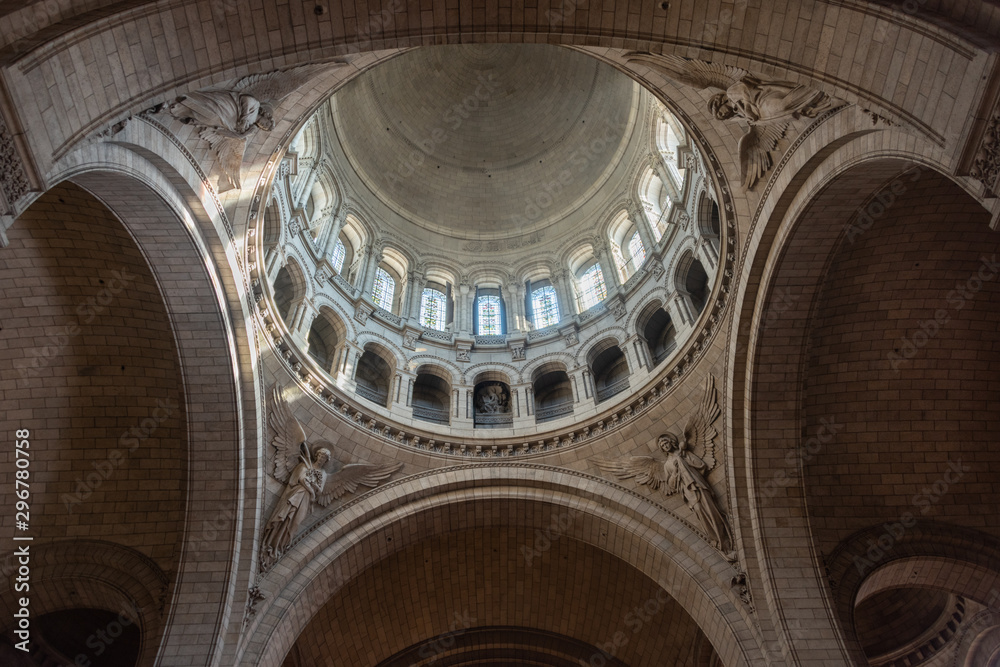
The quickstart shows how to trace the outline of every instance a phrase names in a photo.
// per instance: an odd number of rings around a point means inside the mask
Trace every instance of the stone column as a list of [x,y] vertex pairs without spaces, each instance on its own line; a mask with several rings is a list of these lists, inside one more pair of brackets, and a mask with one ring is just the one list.
[[572,287],[570,284],[570,275],[568,269],[561,268],[556,271],[552,272],[550,276],[550,280],[556,292],[559,308],[560,320],[572,315],[575,311],[575,300],[572,293]]
[[[525,287],[523,283],[518,283],[514,282],[507,285],[507,292],[510,296],[508,298],[508,333],[521,332],[527,329],[525,308],[524,304],[525,300]],[[513,303],[509,302],[512,299]]]
[[336,245],[341,230],[346,220],[346,214],[343,205],[340,210],[336,215],[321,239],[319,239],[318,247],[320,248],[322,258],[330,257]]
[[427,281],[427,277],[416,270],[411,270],[407,276],[407,285],[409,290],[407,301],[407,306],[403,315],[415,321],[419,318],[421,306],[421,301],[422,293]]
[[368,244],[364,250],[364,263],[362,269],[362,279],[359,284],[362,294],[371,295],[376,271],[383,258],[380,242],[375,241]]
[[457,330],[463,333],[472,334],[472,319],[471,315],[473,292],[471,284],[467,277],[462,277],[458,290],[459,294],[456,299],[455,316]]
[[607,241],[602,237],[594,237],[593,244],[595,257],[600,264],[608,295],[614,290],[620,287],[621,283],[616,263]]
[[680,191],[678,191],[668,170],[660,156],[648,155],[650,165],[653,170],[659,177],[664,186],[667,190],[669,199],[676,205],[680,205],[682,203]]
[[[647,257],[655,250],[656,244],[655,237],[651,229],[648,221],[641,208],[637,205],[635,201],[630,199],[628,202],[628,214],[630,219],[635,226],[638,232],[644,247]],[[627,245],[622,252],[627,251]],[[625,239],[626,244],[629,239]]]

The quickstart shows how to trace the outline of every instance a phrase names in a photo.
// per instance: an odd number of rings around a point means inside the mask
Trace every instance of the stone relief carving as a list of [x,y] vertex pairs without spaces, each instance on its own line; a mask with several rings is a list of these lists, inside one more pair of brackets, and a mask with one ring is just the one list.
[[510,398],[503,384],[498,382],[488,384],[480,388],[476,393],[476,409],[479,414],[490,415],[509,414],[511,411]]
[[515,344],[511,344],[512,361],[525,361],[525,347],[524,343],[517,343]]
[[[731,533],[726,517],[721,510],[706,476],[718,463],[715,457],[715,439],[719,434],[713,425],[721,413],[718,405],[714,379],[709,376],[704,397],[697,412],[691,419],[680,437],[668,432],[658,437],[657,444],[666,457],[632,456],[613,461],[592,459],[599,469],[620,479],[635,479],[636,483],[648,486],[655,491],[662,487],[665,495],[681,494],[711,543],[731,561],[735,558]],[[701,457],[694,452],[701,448]]]
[[18,153],[12,136],[2,116],[0,116],[0,188],[6,201],[5,210],[0,212],[9,215],[14,215],[16,202],[30,190],[30,184],[23,164]]
[[420,335],[419,332],[407,331],[404,333],[403,346],[409,349],[415,349],[415,345]]
[[995,192],[995,185],[1000,174],[1000,109],[992,117],[984,130],[981,142],[973,160],[973,164],[969,172],[972,177],[976,179],[990,192]]
[[717,120],[741,119],[748,124],[748,132],[740,139],[738,147],[741,165],[743,189],[748,190],[774,165],[771,154],[785,134],[790,123],[801,118],[815,118],[827,111],[844,105],[843,103],[812,87],[792,82],[767,80],[756,76],[741,68],[668,55],[655,55],[648,53],[632,52],[625,55],[627,61],[645,64],[680,85],[692,86],[702,90],[713,89],[724,91],[714,95],[709,102],[709,110]]
[[665,269],[661,261],[657,260],[652,263],[651,270],[655,281],[658,282],[662,279],[665,273]]
[[324,441],[317,442],[317,447],[311,448],[301,425],[292,414],[278,387],[274,385],[272,389],[270,419],[274,436],[271,443],[274,448],[274,477],[286,485],[265,527],[261,541],[260,554],[261,570],[267,570],[280,558],[298,532],[300,526],[310,513],[314,502],[322,507],[327,507],[335,500],[346,494],[355,492],[360,485],[375,487],[401,469],[402,464],[377,465],[364,463],[343,465],[332,459],[331,444]]
[[[220,191],[240,188],[242,162],[247,139],[258,130],[270,131],[276,125],[273,116],[274,108],[287,96],[318,72],[319,68],[310,66],[243,77],[230,88],[194,91],[179,97],[166,107],[169,114],[183,123],[199,127],[199,136],[210,144],[220,163],[224,178],[220,180]],[[335,65],[346,65],[345,60]]]

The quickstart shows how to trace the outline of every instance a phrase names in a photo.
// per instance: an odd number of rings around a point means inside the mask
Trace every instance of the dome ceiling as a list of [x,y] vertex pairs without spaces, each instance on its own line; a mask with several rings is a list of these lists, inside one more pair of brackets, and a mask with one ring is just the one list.
[[463,45],[414,49],[375,68],[352,81],[334,96],[332,106],[336,131],[352,167],[370,190],[399,215],[429,230],[464,239],[507,238],[546,227],[582,205],[609,181],[634,129],[641,89],[633,80],[592,58],[571,50],[544,45]]

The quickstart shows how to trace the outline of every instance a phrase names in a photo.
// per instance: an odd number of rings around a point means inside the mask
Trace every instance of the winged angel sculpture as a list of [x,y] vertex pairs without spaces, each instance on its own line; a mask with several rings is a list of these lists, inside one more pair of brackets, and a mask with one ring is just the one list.
[[[273,109],[286,97],[320,70],[315,65],[290,70],[251,75],[241,79],[230,89],[215,89],[195,91],[179,97],[167,107],[169,114],[183,123],[198,126],[200,137],[209,143],[217,156],[228,187],[219,190],[237,189],[241,187],[241,169],[247,139],[258,130],[270,131],[274,126]],[[334,64],[344,65],[347,61]]]
[[[662,487],[667,496],[681,492],[688,507],[698,519],[713,545],[731,559],[733,555],[732,539],[726,518],[718,506],[706,476],[716,465],[714,441],[718,434],[713,424],[720,415],[714,379],[709,376],[704,397],[698,409],[680,438],[672,433],[666,433],[658,437],[658,446],[666,455],[665,459],[648,456],[631,456],[615,461],[594,459],[594,463],[603,471],[622,479],[634,478],[637,483],[648,486],[655,491]],[[695,448],[702,451],[701,457],[694,453]]]
[[301,524],[311,511],[313,502],[324,507],[346,494],[355,492],[360,485],[375,487],[400,469],[403,464],[378,465],[361,463],[344,465],[332,460],[331,444],[320,440],[314,448],[310,448],[301,424],[296,420],[276,385],[272,389],[272,409],[270,415],[275,433],[272,444],[275,450],[274,469],[275,477],[286,486],[265,527],[261,547],[261,567],[266,570],[280,557],[296,535]]
[[770,169],[773,163],[770,153],[784,136],[791,121],[804,117],[814,118],[827,111],[843,104],[824,93],[805,85],[782,81],[766,81],[741,68],[697,60],[690,60],[676,56],[633,52],[626,55],[628,62],[642,62],[677,83],[705,90],[715,89],[723,91],[714,95],[709,102],[709,110],[719,121],[738,117],[748,123],[749,131],[740,139],[738,147],[742,173],[742,186],[748,190]]

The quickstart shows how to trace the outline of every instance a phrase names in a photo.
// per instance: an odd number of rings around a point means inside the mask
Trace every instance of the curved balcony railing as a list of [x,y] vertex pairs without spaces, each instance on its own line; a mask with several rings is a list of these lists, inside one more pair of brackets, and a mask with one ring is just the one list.
[[565,402],[539,409],[535,411],[536,422],[542,422],[549,421],[568,414],[572,414],[574,410],[572,401]]
[[611,384],[605,387],[598,389],[596,393],[597,401],[600,402],[620,393],[629,388],[629,378],[626,377]]
[[413,415],[414,419],[419,419],[425,421],[441,424],[450,424],[450,412],[446,409],[440,409],[423,406],[413,405]]
[[513,426],[513,413],[505,413],[503,414],[474,414],[474,425],[478,427],[480,426],[489,427],[508,427]]
[[383,406],[387,406],[387,393],[358,384],[355,391],[356,394],[366,399]]

